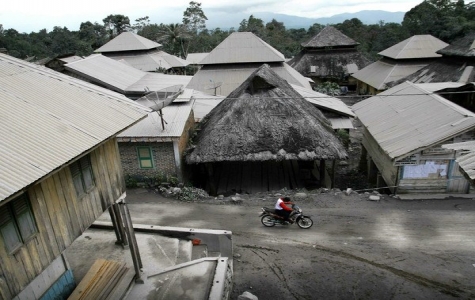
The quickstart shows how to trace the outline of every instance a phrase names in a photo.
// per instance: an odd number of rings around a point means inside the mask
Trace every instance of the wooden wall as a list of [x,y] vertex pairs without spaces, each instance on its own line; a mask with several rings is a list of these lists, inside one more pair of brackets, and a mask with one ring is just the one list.
[[100,146],[90,153],[91,163],[93,167],[95,185],[85,196],[77,198],[69,167],[65,166],[57,172],[32,186],[27,190],[37,227],[38,233],[25,243],[19,250],[12,254],[7,253],[2,237],[0,240],[0,279],[4,278],[9,291],[1,291],[0,295],[16,295],[23,289],[72,243],[79,236],[116,200],[125,192],[125,185],[116,140],[112,139]]
[[391,160],[388,155],[387,156],[369,132],[364,128],[363,133],[363,138],[362,142],[364,147],[379,171],[386,184],[390,186],[393,186],[397,184],[398,169],[393,164]]

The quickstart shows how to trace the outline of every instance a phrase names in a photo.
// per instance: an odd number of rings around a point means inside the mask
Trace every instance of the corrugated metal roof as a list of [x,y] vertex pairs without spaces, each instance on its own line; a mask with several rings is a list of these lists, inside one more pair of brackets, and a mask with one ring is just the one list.
[[192,108],[192,101],[188,102],[174,103],[162,109],[163,117],[165,124],[163,129],[162,124],[162,120],[158,112],[149,113],[147,117],[124,131],[118,135],[118,141],[130,141],[131,139],[135,141],[141,141],[141,138],[146,138],[147,141],[151,141],[155,140],[159,141],[165,139],[173,139],[180,138],[183,133],[186,123],[190,115]]
[[93,81],[104,85],[113,90],[124,93],[127,88],[135,83],[147,74],[146,73],[130,66],[119,62],[115,60],[99,54],[94,54],[84,59],[66,64],[65,68],[71,72],[79,74]]
[[194,116],[195,120],[199,122],[202,119],[216,106],[226,97],[222,96],[214,96],[201,92],[202,91],[193,90],[193,96],[192,96],[194,100],[193,107]]
[[201,62],[209,53],[189,53],[186,58],[187,61],[191,64],[200,64]]
[[340,46],[355,46],[360,44],[358,43],[341,32],[332,26],[327,26],[318,33],[318,34],[313,37],[307,42],[302,44],[303,47],[310,48],[337,47]]
[[46,68],[25,62],[0,53],[0,143],[0,201],[4,200],[57,169],[133,124],[147,115],[146,109],[123,96],[113,92],[51,70]]
[[387,83],[401,79],[414,73],[421,69],[427,65],[427,63],[413,62],[403,62],[391,61],[387,59],[383,59],[375,62],[355,73],[351,76],[373,87],[378,90],[383,90],[387,88],[385,83]]
[[328,110],[344,115],[351,117],[356,117],[352,110],[341,100],[337,98],[333,97],[314,91],[311,89],[305,88],[295,85],[291,85],[299,94],[309,102],[320,108]]
[[[227,96],[245,81],[261,64],[242,64],[238,65],[221,65],[217,66],[207,65],[200,69],[193,77],[187,86],[189,88],[201,91],[210,94],[214,94],[215,89],[217,95]],[[272,70],[289,83],[305,87],[311,90],[311,87],[308,79],[289,66],[285,63],[280,63],[277,65],[271,65]]]
[[151,91],[155,91],[163,89],[170,86],[179,84],[186,86],[191,79],[191,76],[175,75],[170,75],[159,73],[150,73],[139,70],[128,65],[99,54],[94,54],[82,60],[65,65],[66,69],[72,72],[83,76],[87,78],[92,82],[104,85],[113,90],[123,93],[144,93],[147,87]]
[[189,83],[193,76],[179,75],[169,75],[161,73],[145,73],[145,74],[142,78],[133,84],[126,88],[126,92],[134,92],[139,93],[137,92],[144,91],[146,87],[151,91],[156,91],[161,90],[168,87],[176,85],[183,85],[184,87],[189,84]]
[[94,52],[98,53],[103,52],[114,52],[125,51],[142,50],[146,50],[156,48],[161,46],[161,44],[155,42],[131,32],[123,32],[113,39],[101,47],[94,51]]
[[437,51],[442,49],[450,45],[430,35],[415,35],[405,40],[378,53],[380,55],[388,57],[395,59],[404,59],[427,58],[432,58],[441,57],[441,55],[436,53]]
[[415,152],[440,143],[464,132],[475,128],[475,114],[433,93],[428,89],[424,89],[419,85],[408,82],[405,82],[382,93],[357,103],[353,106],[353,110],[359,119],[382,149],[391,158],[395,160],[400,159]]
[[142,53],[127,52],[108,54],[107,53],[104,55],[115,60],[122,60],[126,62],[131,66],[142,71],[149,72],[154,72],[162,68],[167,70],[173,68],[189,66],[189,62],[185,60],[165,52],[163,51],[155,50],[150,52],[145,53],[141,52]]
[[331,124],[333,129],[354,129],[353,120],[350,118],[328,118]]
[[459,151],[463,150],[468,151],[464,154],[463,154],[456,159],[456,161],[459,165],[459,166],[466,174],[471,180],[475,180],[475,141],[470,141],[468,142],[464,142],[449,144],[442,145],[442,148],[451,149]]
[[204,65],[211,64],[249,63],[258,63],[281,62],[285,61],[284,55],[268,44],[252,33],[250,32],[234,32],[230,35],[210,52],[200,63]]
[[75,55],[66,57],[60,58],[57,59],[65,63],[68,63],[80,60],[84,59],[83,58],[83,57]]

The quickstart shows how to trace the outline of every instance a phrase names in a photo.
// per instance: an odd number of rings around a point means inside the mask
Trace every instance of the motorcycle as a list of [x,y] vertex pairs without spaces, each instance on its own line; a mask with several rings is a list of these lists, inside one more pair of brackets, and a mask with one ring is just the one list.
[[[273,208],[262,207],[260,212],[261,222],[264,226],[268,227],[272,227],[277,224],[284,225],[290,224],[286,221],[284,221],[284,218],[276,214]],[[289,218],[292,222],[297,224],[300,228],[305,229],[312,227],[313,223],[312,219],[308,216],[303,214],[301,208],[294,204],[292,207],[293,211],[290,213]]]

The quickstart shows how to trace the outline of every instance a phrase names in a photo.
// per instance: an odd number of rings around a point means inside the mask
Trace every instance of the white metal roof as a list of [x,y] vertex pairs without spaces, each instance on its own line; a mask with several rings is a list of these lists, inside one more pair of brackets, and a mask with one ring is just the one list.
[[199,64],[218,64],[241,63],[257,63],[280,62],[284,62],[285,58],[284,55],[258,37],[250,32],[234,32],[230,35],[210,52]]
[[163,51],[156,50],[143,53],[125,52],[109,54],[107,53],[104,55],[115,60],[122,60],[126,62],[131,66],[137,69],[147,72],[154,72],[162,68],[167,70],[173,68],[189,66],[189,62],[185,60],[165,52]]
[[359,119],[386,154],[392,159],[397,160],[416,152],[441,143],[462,133],[475,128],[475,114],[416,84],[405,82],[382,93],[357,103],[352,108]]
[[459,151],[463,150],[467,151],[466,153],[461,155],[462,156],[457,157],[456,161],[461,169],[465,172],[470,179],[475,180],[475,141],[471,141],[467,142],[463,142],[450,144],[446,144],[442,145],[443,148],[456,150]]
[[[195,74],[187,86],[189,88],[201,91],[208,94],[214,94],[215,90],[217,95],[227,96],[244,82],[261,64],[237,64],[235,65],[205,66]],[[276,72],[279,76],[291,84],[297,85],[311,89],[309,80],[285,63],[279,63],[278,67],[271,65],[272,70]]]
[[121,95],[43,67],[22,61],[0,53],[0,167],[0,201],[4,200],[44,177],[106,140],[117,135],[121,131],[135,123],[147,115],[148,110]]
[[398,80],[410,75],[421,69],[427,65],[427,63],[416,62],[412,63],[408,62],[401,62],[385,60],[379,60],[369,65],[355,73],[351,76],[373,87],[378,90],[383,90],[387,88],[386,83]]
[[189,53],[186,58],[187,61],[191,64],[200,64],[200,62],[210,53]]
[[144,141],[157,141],[170,140],[180,138],[183,133],[187,121],[191,113],[193,101],[188,102],[174,103],[168,106],[167,106],[162,109],[164,124],[164,129],[162,126],[162,120],[158,112],[150,112],[147,117],[121,133],[118,136],[118,141],[133,141],[137,142]]
[[314,91],[311,89],[305,88],[295,85],[291,85],[299,94],[309,102],[313,104],[318,107],[325,109],[350,117],[355,117],[355,115],[351,109],[341,100],[337,98],[333,97]]
[[129,92],[138,93],[145,92],[146,88],[151,91],[160,90],[167,87],[180,84],[186,86],[191,79],[191,76],[175,75],[170,75],[159,73],[151,73],[145,72],[100,54],[94,54],[82,60],[73,62],[65,65],[66,69],[72,72],[83,76],[96,83],[101,84],[113,90],[123,93]]
[[449,45],[441,40],[430,35],[415,35],[409,38],[378,53],[380,55],[388,57],[395,59],[405,59],[426,58],[430,58],[441,57],[442,55],[435,53],[439,50],[444,48]]
[[160,47],[162,45],[136,34],[132,32],[123,32],[113,39],[101,47],[94,51],[98,53],[103,52],[116,52],[125,51],[142,50],[146,50]]
[[353,119],[349,118],[328,118],[331,124],[333,129],[353,129],[354,127],[353,123]]

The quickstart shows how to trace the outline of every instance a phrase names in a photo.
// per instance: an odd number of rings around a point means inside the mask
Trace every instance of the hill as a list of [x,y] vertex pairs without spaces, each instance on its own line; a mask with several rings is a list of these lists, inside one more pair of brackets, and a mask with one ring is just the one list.
[[[357,18],[364,24],[376,24],[382,21],[386,23],[401,23],[406,12],[392,12],[377,10],[366,10],[354,13],[344,13],[335,15],[330,17],[318,18],[308,18],[289,15],[264,12],[251,14],[255,17],[263,20],[264,24],[271,21],[274,19],[279,22],[283,22],[286,28],[303,28],[307,29],[311,26],[316,23],[324,25],[341,23],[348,19]],[[241,21],[249,18],[250,14],[242,14],[224,15],[209,13],[207,13],[208,20],[206,24],[208,29],[213,29],[218,27],[224,30],[228,30],[229,28],[233,27],[237,30]]]

